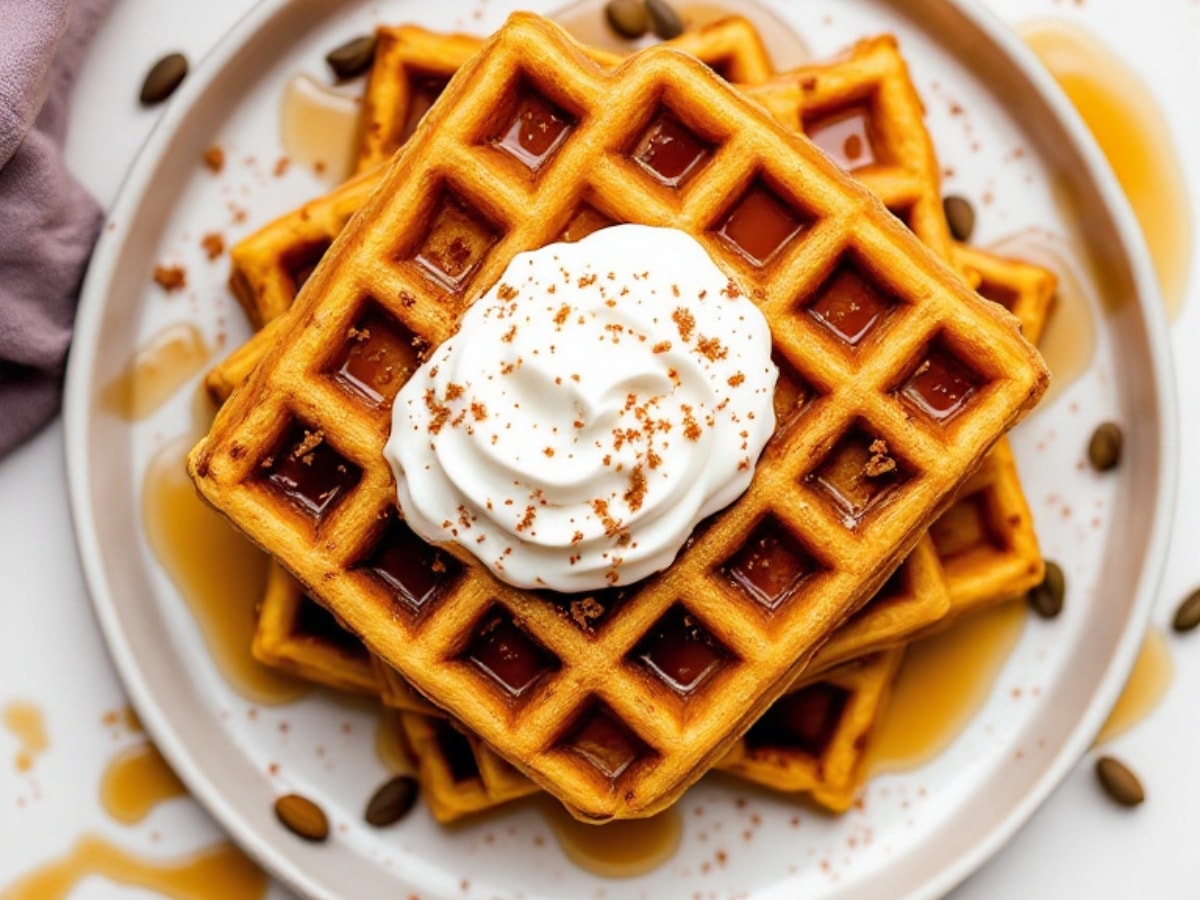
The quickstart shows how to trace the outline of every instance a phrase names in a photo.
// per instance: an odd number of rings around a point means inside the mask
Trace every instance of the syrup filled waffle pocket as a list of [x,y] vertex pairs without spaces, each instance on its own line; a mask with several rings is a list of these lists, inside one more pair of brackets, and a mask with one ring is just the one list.
[[[434,104],[458,68],[480,49],[484,40],[468,35],[435,33],[413,25],[377,28],[377,49],[363,100],[363,137],[356,171],[366,172],[386,162],[411,137],[426,112]],[[723,77],[740,84],[753,84],[766,80],[772,72],[769,56],[754,26],[743,17],[729,16],[685,32],[664,44],[698,58]],[[590,47],[586,52],[600,65],[610,67],[619,64],[621,56]]]
[[[697,61],[669,50],[648,50],[611,72],[602,71],[556,25],[519,13],[457,75],[359,215],[343,231],[301,293],[292,326],[251,375],[250,389],[234,393],[189,461],[202,494],[270,552],[407,680],[560,798],[576,815],[593,820],[648,815],[670,804],[782,693],[831,631],[881,586],[996,439],[1038,400],[1046,371],[1011,319],[978,299],[873,197],[839,171],[814,145],[787,133]],[[385,335],[414,355],[448,337],[470,298],[495,281],[516,253],[554,241],[583,221],[673,225],[691,233],[758,303],[768,320],[785,384],[811,398],[779,425],[747,493],[716,520],[668,570],[615,594],[603,620],[580,624],[561,610],[559,598],[513,589],[459,555],[438,561],[436,589],[417,594],[397,581],[394,559],[412,563],[432,554],[396,516],[393,477],[382,455],[390,397],[373,396],[346,373],[346,360],[362,332]],[[682,685],[655,662],[681,616],[693,622],[687,637],[715,657],[700,683]],[[770,535],[793,574],[781,592],[765,598],[743,579],[762,535]],[[682,173],[643,151],[665,127],[691,159]],[[499,629],[521,661],[503,674],[485,663]],[[948,377],[961,387],[951,408],[928,403],[928,394]],[[537,119],[536,140],[512,139],[513,122]]]

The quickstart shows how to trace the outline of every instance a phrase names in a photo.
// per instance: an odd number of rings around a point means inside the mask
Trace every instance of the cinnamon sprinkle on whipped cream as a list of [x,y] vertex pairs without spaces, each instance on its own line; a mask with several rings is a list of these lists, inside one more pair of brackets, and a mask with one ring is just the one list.
[[496,286],[468,308],[455,335],[433,351],[401,391],[393,406],[392,432],[384,452],[396,476],[398,501],[409,526],[430,543],[459,542],[501,579],[519,587],[578,592],[635,582],[669,566],[698,523],[742,495],[752,480],[754,464],[774,429],[773,396],[777,375],[766,319],[688,234],[673,229],[618,224],[571,244],[556,244],[516,256]]

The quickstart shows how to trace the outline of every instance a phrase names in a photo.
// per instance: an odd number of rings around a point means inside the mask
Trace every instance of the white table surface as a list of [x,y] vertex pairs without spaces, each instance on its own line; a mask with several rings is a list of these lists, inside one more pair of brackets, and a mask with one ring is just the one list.
[[[74,549],[65,481],[61,424],[57,422],[0,464],[0,709],[13,700],[31,701],[44,713],[51,745],[30,774],[16,771],[14,735],[0,729],[0,892],[20,874],[66,852],[83,832],[97,833],[147,857],[173,855],[212,844],[220,832],[195,802],[175,800],[135,827],[119,826],[104,815],[97,798],[101,773],[114,751],[114,737],[100,722],[105,712],[126,703],[92,613]],[[1200,853],[1195,842],[1200,812],[1200,715],[1200,637],[1169,637],[1176,673],[1169,694],[1149,719],[1105,748],[1127,760],[1142,776],[1149,800],[1134,812],[1117,808],[1097,790],[1090,758],[1077,765],[1060,789],[1009,846],[955,894],[973,900],[1016,897],[1179,898],[1200,896]],[[76,174],[108,206],[158,113],[136,105],[136,91],[148,66],[162,53],[176,48],[198,61],[253,0],[119,0],[85,60],[75,98],[67,154]],[[1143,75],[1162,103],[1185,158],[1193,209],[1200,208],[1200,110],[1194,94],[1200,79],[1200,0],[988,0],[989,5],[1013,24],[1034,17],[1055,17],[1082,23],[1108,43]],[[1200,353],[1200,279],[1193,278],[1191,297],[1171,329],[1181,396],[1183,467],[1174,541],[1153,621],[1167,627],[1178,600],[1200,582],[1200,560],[1193,545],[1200,532],[1200,482],[1190,448],[1200,446]],[[85,898],[149,896],[90,878],[71,896]]]

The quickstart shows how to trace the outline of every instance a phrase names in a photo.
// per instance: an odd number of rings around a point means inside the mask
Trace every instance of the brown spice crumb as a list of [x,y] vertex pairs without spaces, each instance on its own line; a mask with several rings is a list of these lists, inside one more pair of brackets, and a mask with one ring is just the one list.
[[709,338],[701,336],[697,343],[697,350],[707,359],[714,362],[726,358],[729,353],[718,338]]
[[571,602],[569,609],[572,620],[582,629],[591,630],[592,622],[605,614],[605,608],[593,595]]
[[518,290],[505,283],[498,286],[497,291],[497,296],[499,300],[507,302],[515,299],[519,294]]
[[738,285],[731,279],[722,290],[723,295],[730,299],[736,299],[742,296],[742,291]]
[[153,273],[154,282],[168,292],[174,292],[183,289],[187,283],[186,271],[182,266],[176,265],[156,266]]
[[738,387],[745,382],[745,374],[738,372],[728,378],[728,384],[732,387]]
[[670,341],[663,340],[653,345],[652,350],[653,353],[657,354],[666,352],[670,350],[672,345]]
[[864,467],[864,474],[869,478],[875,478],[897,470],[896,460],[890,456],[887,443],[881,439],[875,439],[868,448],[872,455]]
[[543,449],[544,455],[551,459],[555,455],[555,451],[553,447],[548,446]]
[[622,496],[631,512],[636,512],[643,506],[647,490],[647,480],[642,466],[637,465],[630,474],[629,488]]
[[672,319],[675,323],[679,332],[681,338],[685,343],[690,341],[695,325],[695,319],[691,312],[683,307],[678,307],[672,314]]
[[273,168],[273,174],[277,177],[282,177],[287,171],[290,165],[290,159],[286,156],[281,156],[276,161]]
[[215,173],[219,173],[223,170],[225,163],[225,154],[222,148],[216,145],[212,145],[203,153],[203,162],[206,168]]
[[311,463],[311,453],[324,441],[324,436],[323,431],[319,430],[314,432],[306,429],[302,441],[294,447],[290,455],[294,459],[303,460],[306,458]]
[[531,505],[526,507],[524,514],[521,520],[516,526],[517,532],[522,532],[528,529],[533,525],[537,512],[536,507]]
[[224,239],[222,235],[213,231],[203,236],[200,247],[204,250],[208,260],[213,261],[220,257],[224,251],[225,247]]

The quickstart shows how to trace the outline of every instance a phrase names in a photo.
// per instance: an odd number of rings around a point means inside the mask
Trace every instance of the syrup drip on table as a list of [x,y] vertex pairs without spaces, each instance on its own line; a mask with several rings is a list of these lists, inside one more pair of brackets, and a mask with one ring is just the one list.
[[612,822],[600,826],[577,821],[555,801],[547,799],[539,802],[547,822],[567,857],[581,869],[601,877],[612,878],[632,877],[652,871],[668,861],[676,853],[682,834],[682,818],[675,806],[651,818]]
[[868,775],[911,770],[934,758],[954,740],[987,700],[998,673],[1019,639],[1025,617],[1025,603],[1021,599],[965,616],[944,632],[916,642],[908,648],[883,718],[873,737],[865,765]]
[[308,690],[301,682],[278,673],[256,661],[249,652],[255,625],[255,609],[264,594],[268,558],[198,498],[186,471],[185,458],[194,440],[186,437],[165,446],[147,467],[143,489],[143,522],[150,545],[179,590],[197,620],[215,664],[234,689],[248,700],[266,704],[286,703],[303,695]]
[[306,74],[298,74],[290,80],[285,89],[280,116],[280,135],[284,152],[293,162],[310,168],[332,184],[340,184],[352,174],[357,152],[360,106],[355,97],[333,90]]
[[269,886],[267,875],[230,842],[224,842],[185,857],[166,861],[147,860],[134,855],[96,836],[86,835],[79,839],[68,854],[31,872],[0,892],[0,900],[58,900],[68,897],[79,884],[89,877],[98,876],[120,885],[148,890],[179,900],[207,900],[214,897],[228,897],[248,900],[264,896]]
[[128,421],[138,421],[153,413],[189,379],[200,371],[211,355],[198,329],[192,324],[178,323],[166,327],[138,349],[129,363],[101,392],[100,402],[105,409]]
[[1016,233],[990,244],[987,249],[1000,256],[1016,259],[1041,266],[1055,273],[1058,281],[1055,299],[1038,347],[1052,375],[1051,382],[1040,404],[1044,409],[1071,384],[1088,370],[1095,352],[1097,337],[1093,311],[1083,287],[1084,280],[1079,270],[1081,255],[1065,238],[1035,228]]
[[1141,651],[1124,689],[1095,740],[1095,745],[1103,744],[1126,732],[1148,716],[1160,703],[1170,686],[1174,673],[1174,667],[1165,636],[1159,628],[1152,628],[1147,633]]
[[18,741],[18,750],[13,763],[17,771],[26,772],[32,769],[36,757],[49,748],[49,740],[41,710],[32,703],[16,701],[7,704],[4,709],[3,719],[5,727]]
[[[674,3],[687,30],[694,30],[715,21],[734,15],[742,16],[754,25],[764,43],[775,69],[781,72],[812,61],[812,54],[804,39],[761,3],[754,0],[726,0],[720,3]],[[658,42],[652,38],[631,42],[620,38],[605,22],[604,8],[606,0],[578,0],[549,16],[582,43],[617,53],[627,53]]]
[[1077,109],[1107,158],[1136,215],[1156,268],[1168,315],[1173,318],[1183,302],[1190,263],[1192,222],[1183,170],[1165,118],[1151,90],[1131,68],[1093,36],[1077,26],[1048,21],[1035,21],[1019,27],[1020,36],[1041,60]]
[[186,788],[167,764],[155,746],[149,743],[140,743],[122,751],[110,761],[102,776],[100,791],[101,805],[113,819],[123,824],[134,824],[140,821],[162,802],[188,794]]

